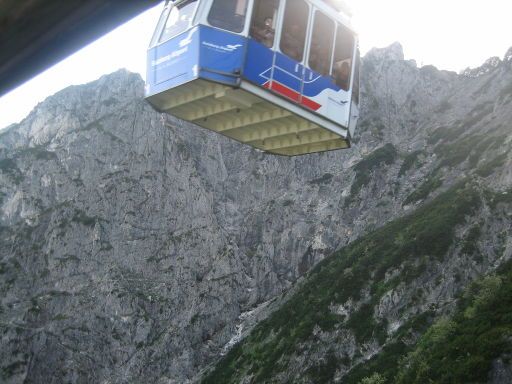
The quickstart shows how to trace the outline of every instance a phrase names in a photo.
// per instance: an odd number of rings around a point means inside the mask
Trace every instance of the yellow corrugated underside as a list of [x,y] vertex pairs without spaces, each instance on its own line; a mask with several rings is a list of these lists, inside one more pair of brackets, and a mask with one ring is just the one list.
[[349,146],[347,140],[339,135],[242,89],[236,89],[223,85],[202,80],[194,81],[148,98],[149,102],[161,111],[171,114],[205,128],[224,135],[264,151],[276,154],[290,156],[345,148]]

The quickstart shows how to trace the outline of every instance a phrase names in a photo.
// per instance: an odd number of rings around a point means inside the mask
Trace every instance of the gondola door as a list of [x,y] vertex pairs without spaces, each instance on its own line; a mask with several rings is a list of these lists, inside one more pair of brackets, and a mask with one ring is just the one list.
[[309,18],[309,5],[303,0],[287,0],[285,6],[279,44],[276,50],[271,80],[267,87],[273,91],[297,103],[301,103],[301,99],[304,70],[303,62],[305,51],[306,36]]
[[274,47],[276,44],[276,27],[278,26],[279,18],[280,0],[260,0],[254,2],[247,46],[247,53],[243,75],[245,79],[255,84],[265,88],[269,88],[272,78],[273,68],[275,57]]
[[[303,60],[305,49],[306,36],[309,13],[309,5],[303,0],[287,0],[285,5],[283,0],[262,0],[255,3],[251,24],[244,78],[256,84],[272,91],[296,103],[300,104],[304,71]],[[284,11],[284,16],[279,18],[279,13]],[[278,28],[281,23],[283,28]]]

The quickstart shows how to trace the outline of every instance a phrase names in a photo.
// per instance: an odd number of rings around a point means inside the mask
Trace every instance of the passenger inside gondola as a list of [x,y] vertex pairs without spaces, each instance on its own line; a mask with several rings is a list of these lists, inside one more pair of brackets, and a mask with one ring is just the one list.
[[343,90],[348,91],[350,87],[350,81],[352,66],[352,57],[354,50],[354,36],[349,30],[341,25],[338,25],[336,36],[336,40],[333,65],[332,70],[333,81]]
[[299,62],[303,61],[303,57],[309,14],[309,7],[304,0],[286,1],[286,3],[283,24],[281,34],[280,48],[283,53],[289,57]]
[[334,72],[334,79],[336,84],[341,88],[345,90],[348,90],[349,86],[350,74],[350,66],[348,62],[344,61],[345,62],[338,63],[335,65]]
[[272,47],[274,41],[275,31],[272,26],[273,22],[272,17],[266,17],[264,21],[264,26],[253,26],[253,29],[251,31],[251,36],[255,38],[259,42],[263,44],[268,47]]
[[309,57],[309,67],[315,71],[322,75],[330,75],[330,65],[333,47],[334,32],[335,26],[334,22],[322,12],[315,12],[313,28],[311,39],[311,45]]
[[309,60],[309,64],[312,69],[318,72],[323,75],[328,75],[330,65],[329,61],[330,53],[330,47],[326,44],[319,41],[312,41]]
[[261,0],[256,2],[255,1],[253,15],[251,23],[250,34],[252,38],[270,48],[274,45],[275,31],[275,23],[279,2],[276,0]]
[[284,54],[298,61],[301,61],[303,56],[303,42],[300,36],[301,30],[298,24],[292,24],[288,29],[284,31],[281,43],[281,48]]

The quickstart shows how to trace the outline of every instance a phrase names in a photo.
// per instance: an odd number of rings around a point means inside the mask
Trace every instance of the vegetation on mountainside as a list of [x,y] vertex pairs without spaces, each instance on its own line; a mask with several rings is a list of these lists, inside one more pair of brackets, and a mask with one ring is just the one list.
[[396,374],[400,362],[404,355],[410,351],[413,346],[409,340],[413,340],[415,335],[423,333],[432,324],[434,317],[434,311],[428,311],[414,317],[402,326],[385,345],[380,352],[370,359],[353,367],[343,379],[343,384],[360,384],[373,378],[377,377],[386,384],[387,377],[392,377]]
[[[493,174],[496,169],[504,165],[508,158],[508,153],[503,153],[490,158],[491,160],[480,162],[483,153],[493,154],[506,138],[502,136],[468,135],[460,138],[456,137],[463,134],[466,125],[461,125],[449,129],[442,127],[435,130],[429,138],[429,144],[437,143],[442,137],[443,141],[434,148],[434,152],[438,159],[438,164],[436,170],[429,175],[424,182],[420,184],[417,188],[404,199],[403,205],[411,204],[425,199],[443,184],[443,180],[441,168],[445,167],[454,168],[467,161],[468,167],[473,170],[476,175],[484,178]],[[407,171],[419,162],[419,158],[423,152],[421,151],[415,151],[406,156],[399,172],[399,176],[406,174]],[[483,163],[477,168],[479,162]]]
[[[442,317],[430,326],[415,345],[408,345],[400,341],[390,343],[375,357],[352,370],[344,379],[345,384],[364,384],[377,376],[382,384],[415,384],[434,383],[438,384],[459,383],[487,383],[493,360],[502,357],[506,359],[512,351],[512,261],[508,261],[494,274],[489,275],[472,284],[460,298],[456,312],[452,317]],[[399,335],[395,340],[401,340],[403,335]]]
[[48,151],[44,146],[34,146],[36,147],[25,148],[17,152],[16,157],[19,158],[23,157],[32,156],[36,159],[39,160],[54,160],[58,159],[58,158],[55,152]]
[[493,174],[496,168],[500,167],[504,165],[508,157],[507,158],[507,153],[504,153],[499,155],[493,159],[487,162],[486,162],[482,165],[476,170],[476,174],[482,177],[487,177]]
[[0,174],[3,174],[9,177],[14,184],[18,185],[23,181],[24,177],[22,170],[18,167],[17,160],[28,157],[33,157],[38,160],[53,160],[57,159],[57,155],[53,152],[48,151],[42,146],[34,146],[36,147],[25,148],[17,151],[14,156],[10,158],[6,158],[0,159]]
[[13,159],[7,158],[0,160],[0,174],[4,174],[11,178],[14,183],[18,184],[22,181],[23,177],[23,176],[16,163]]
[[443,180],[437,176],[431,176],[424,181],[415,191],[405,198],[403,205],[411,204],[424,199],[431,195],[429,194],[438,188],[443,184]]
[[467,129],[459,122],[452,127],[445,127],[445,126],[437,128],[428,136],[427,141],[429,145],[437,144],[441,139],[445,142],[448,141],[452,141],[462,136]]
[[486,198],[488,201],[491,208],[495,209],[500,203],[511,204],[512,204],[512,188],[507,191],[504,191],[500,193],[493,193],[489,192],[486,194]]
[[[483,278],[471,285],[460,299],[457,310],[453,317],[440,319],[426,331],[417,344],[404,343],[403,329],[408,327],[403,326],[381,352],[368,361],[353,368],[344,379],[345,384],[362,384],[364,379],[372,378],[376,374],[385,379],[384,384],[398,384],[486,382],[493,360],[499,357],[505,357],[512,352],[512,260],[502,266],[496,273]],[[461,252],[474,257],[479,256],[477,242],[481,235],[482,223],[471,226],[463,239]],[[495,212],[499,204],[512,204],[512,193],[486,193],[486,201]],[[423,318],[416,318],[418,325],[416,329],[426,329],[428,314],[422,314]]]
[[[320,331],[329,332],[349,328],[359,344],[375,339],[382,345],[388,338],[386,322],[374,317],[374,308],[384,294],[402,282],[410,282],[423,273],[428,262],[443,259],[454,242],[456,227],[465,222],[467,216],[472,214],[479,208],[481,201],[479,194],[470,183],[462,183],[453,187],[410,215],[395,221],[358,240],[321,262],[314,268],[294,295],[278,310],[258,325],[246,339],[234,347],[205,379],[204,383],[230,383],[239,382],[240,377],[250,375],[254,382],[268,382],[289,368],[294,355],[302,355],[305,343],[312,345],[319,341],[315,335]],[[338,368],[348,361],[348,356],[339,356],[331,351],[307,372],[316,383],[330,382]],[[331,308],[351,301],[363,300],[362,305],[353,309],[348,316],[338,314]],[[389,342],[386,347],[400,355],[406,352],[405,345]],[[410,330],[416,326],[419,332],[428,326],[428,320],[423,323],[400,328]],[[400,271],[392,278],[386,279],[390,271]],[[365,288],[371,290],[369,297],[363,292]]]
[[406,174],[410,169],[414,167],[419,165],[421,162],[421,157],[425,155],[424,151],[417,150],[410,153],[406,155],[403,162],[398,175],[399,177]]
[[470,168],[475,167],[485,151],[490,150],[496,150],[503,143],[504,137],[500,136],[470,135],[453,142],[443,142],[434,148],[434,153],[438,156],[440,160],[438,168],[444,167],[448,167],[452,168],[457,166],[467,160]]
[[354,166],[353,169],[355,173],[355,178],[352,184],[350,198],[347,198],[345,205],[347,205],[351,202],[351,198],[355,197],[360,192],[364,186],[368,185],[371,179],[371,172],[379,168],[394,163],[398,156],[398,152],[392,144],[389,143],[374,151],[369,155]]
[[402,361],[397,374],[391,382],[399,384],[448,383],[487,383],[493,360],[512,353],[512,262],[508,262],[494,275],[490,275],[471,285],[459,302],[459,307],[453,318],[442,318],[429,328],[413,349]]

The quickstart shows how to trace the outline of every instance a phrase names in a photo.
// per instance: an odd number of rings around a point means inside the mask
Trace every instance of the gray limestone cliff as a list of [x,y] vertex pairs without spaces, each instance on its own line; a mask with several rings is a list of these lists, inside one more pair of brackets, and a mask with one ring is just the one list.
[[[459,178],[480,168],[485,184],[500,192],[512,187],[511,129],[512,113],[512,62],[508,59],[489,62],[486,70],[463,76],[429,67],[417,68],[414,62],[404,60],[399,44],[386,49],[373,50],[364,58],[362,70],[362,120],[352,149],[293,158],[270,156],[155,111],[143,101],[143,83],[139,76],[121,70],[87,85],[69,87],[39,104],[25,120],[0,133],[0,381],[8,383],[80,383],[187,382],[224,352],[243,334],[242,328],[273,306],[273,301],[323,258],[368,232],[415,209],[423,201],[450,187]],[[455,283],[443,295],[454,296]]]

